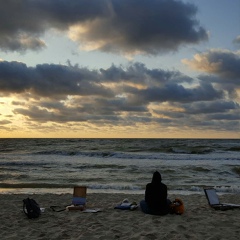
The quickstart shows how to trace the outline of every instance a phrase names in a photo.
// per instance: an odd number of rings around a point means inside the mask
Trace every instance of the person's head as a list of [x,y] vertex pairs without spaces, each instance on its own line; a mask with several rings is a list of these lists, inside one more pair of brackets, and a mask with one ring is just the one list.
[[152,183],[160,183],[162,181],[161,174],[157,171],[156,170],[153,174],[152,181]]

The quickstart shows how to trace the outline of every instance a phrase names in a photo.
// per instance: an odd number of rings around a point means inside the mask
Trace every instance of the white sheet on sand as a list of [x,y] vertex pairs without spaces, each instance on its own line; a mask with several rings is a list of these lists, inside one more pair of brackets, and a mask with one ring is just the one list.
[[99,212],[102,210],[98,208],[96,209],[86,209],[81,212],[88,213],[94,213]]

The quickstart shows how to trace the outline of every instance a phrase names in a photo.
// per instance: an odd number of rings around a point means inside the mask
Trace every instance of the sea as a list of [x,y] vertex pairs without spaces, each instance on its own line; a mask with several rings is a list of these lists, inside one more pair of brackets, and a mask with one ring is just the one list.
[[51,139],[0,139],[0,194],[15,193],[73,193],[73,186],[86,186],[89,193],[117,193],[144,194],[146,184],[150,182],[154,171],[159,171],[162,176],[162,180],[168,187],[169,193],[190,194],[202,193],[204,187],[214,187],[220,193],[235,193],[240,194],[240,139],[74,139],[61,139],[57,138]]

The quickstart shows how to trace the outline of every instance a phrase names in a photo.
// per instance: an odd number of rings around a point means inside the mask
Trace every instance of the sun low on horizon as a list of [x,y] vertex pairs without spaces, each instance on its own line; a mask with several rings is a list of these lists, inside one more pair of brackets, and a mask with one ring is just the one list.
[[64,1],[51,0],[17,1],[9,0],[0,5],[1,22],[7,23],[0,26],[0,138],[236,138],[240,138],[240,42],[239,15],[240,1],[174,0],[146,0],[95,0],[87,1],[79,0]]

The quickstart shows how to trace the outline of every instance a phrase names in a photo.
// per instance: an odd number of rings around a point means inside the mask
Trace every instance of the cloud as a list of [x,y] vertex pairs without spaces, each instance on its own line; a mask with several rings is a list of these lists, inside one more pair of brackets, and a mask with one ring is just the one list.
[[175,108],[175,111],[172,104],[172,111],[166,110],[156,110],[155,113],[158,116],[164,116],[172,121],[166,125],[168,128],[170,123],[172,126],[178,126],[183,128],[188,125],[188,129],[198,129],[204,131],[209,130],[207,131],[213,130],[221,132],[222,131],[229,131],[236,132],[236,129],[239,129],[240,125],[240,105],[234,101],[220,100],[215,101],[205,101],[189,103],[180,104],[178,103],[174,104]]
[[113,65],[110,68],[106,69],[100,69],[102,76],[106,81],[115,82],[117,81],[130,82],[133,84],[141,84],[145,86],[147,85],[150,86],[160,86],[170,81],[176,83],[192,83],[193,79],[185,75],[178,71],[168,71],[161,69],[148,69],[143,63],[135,62],[137,63],[130,64],[126,67],[117,66]]
[[7,51],[15,51],[24,52],[27,50],[32,50],[37,51],[35,50],[40,50],[46,47],[46,45],[44,41],[36,37],[31,36],[24,34],[20,34],[18,33],[14,34],[10,37],[0,33],[1,38],[0,39],[0,46],[2,50]]
[[240,46],[240,35],[236,37],[233,41],[233,43]]
[[181,61],[187,65],[191,68],[205,73],[206,74],[199,76],[202,81],[209,82],[218,86],[218,88],[226,90],[229,94],[233,96],[238,97],[238,92],[237,92],[240,88],[240,52],[232,52],[228,50],[212,49],[207,52],[196,54],[192,60],[185,59]]
[[144,64],[138,63],[130,64],[126,67],[112,65],[109,69],[92,70],[70,65],[44,64],[40,64],[35,67],[28,67],[25,63],[1,61],[0,64],[0,92],[7,95],[12,94],[31,94],[31,98],[46,97],[56,99],[61,98],[65,99],[67,96],[96,97],[109,98],[109,99],[117,97],[122,98],[126,98],[129,104],[131,101],[136,102],[158,102],[173,101],[180,102],[191,101],[210,100],[222,97],[222,92],[214,89],[210,83],[200,82],[199,86],[192,88],[187,88],[183,86],[184,83],[190,84],[193,80],[189,77],[184,75],[177,71],[166,71],[159,69],[148,69]]
[[97,50],[107,52],[130,54],[138,54],[138,53],[155,55],[162,52],[175,51],[181,46],[187,44],[195,44],[208,38],[206,30],[200,25],[196,18],[197,8],[192,4],[174,0],[151,0],[147,1],[143,0],[69,0],[37,0],[33,1],[27,0],[18,1],[12,0],[1,2],[0,17],[0,22],[5,23],[0,25],[0,48],[5,51],[23,51],[27,49],[38,50],[46,47],[45,42],[40,38],[44,33],[53,29],[60,31],[67,32],[70,39],[79,43],[80,47],[87,50]]
[[52,64],[39,64],[34,67],[30,67],[23,63],[2,61],[0,65],[0,96],[13,98],[8,108],[9,114],[14,113],[14,119],[21,117],[30,130],[37,124],[47,127],[51,124],[57,124],[59,128],[63,124],[74,124],[76,128],[80,124],[93,128],[104,127],[112,128],[124,126],[142,126],[146,124],[168,128],[177,128],[187,126],[191,128],[203,130],[208,129],[233,129],[233,125],[237,126],[240,110],[236,95],[228,96],[225,88],[216,87],[215,77],[193,79],[177,71],[166,71],[158,68],[150,69],[141,63],[130,63],[125,66],[119,66],[113,65],[105,69],[92,69],[76,66],[72,66],[70,62],[66,65]]
[[221,99],[223,96],[223,92],[217,90],[213,88],[211,84],[203,83],[199,83],[201,84],[197,87],[191,88],[186,88],[183,86],[178,84],[172,83],[167,83],[165,86],[157,88],[157,87],[138,90],[134,89],[130,91],[129,89],[129,92],[133,93],[133,96],[129,98],[135,102],[149,103],[152,102],[180,102],[185,103],[183,102],[205,101],[210,101],[216,99]]
[[35,67],[29,67],[25,64],[17,62],[10,62],[2,61],[0,64],[0,85],[2,93],[25,93],[30,92],[38,96],[42,96],[54,98],[63,95],[101,95],[108,96],[113,94],[111,92],[107,91],[105,87],[98,83],[98,74],[85,68],[80,69],[76,67],[60,65],[50,64],[46,64],[38,65]]
[[2,125],[6,125],[12,123],[10,121],[6,120],[1,120],[0,123]]
[[222,77],[228,77],[226,78],[236,79],[240,78],[240,53],[238,52],[232,52],[228,50],[214,49],[204,53],[197,54],[195,55],[193,60],[189,60],[185,59],[181,61],[187,65],[192,68],[203,72],[212,73],[216,74]]
[[227,113],[232,110],[240,110],[240,105],[237,103],[233,101],[212,101],[210,102],[197,102],[189,104],[184,105],[185,111],[185,112],[193,114],[201,114],[212,113],[210,114],[217,113]]

